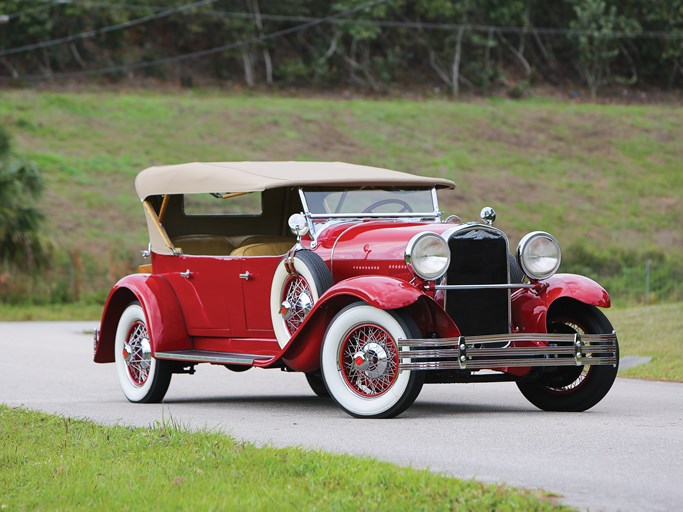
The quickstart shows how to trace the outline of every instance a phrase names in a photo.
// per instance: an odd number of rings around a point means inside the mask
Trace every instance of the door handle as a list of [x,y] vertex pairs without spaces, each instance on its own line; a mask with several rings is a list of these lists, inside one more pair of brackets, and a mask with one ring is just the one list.
[[244,279],[248,281],[252,276],[249,271],[244,272],[246,273],[241,273],[239,274],[239,278]]
[[188,268],[186,271],[180,273],[181,276],[187,279],[189,279],[192,274]]

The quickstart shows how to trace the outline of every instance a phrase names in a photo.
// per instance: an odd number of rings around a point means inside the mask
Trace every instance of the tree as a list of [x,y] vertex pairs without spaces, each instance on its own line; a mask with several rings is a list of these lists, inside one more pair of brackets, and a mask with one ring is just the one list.
[[30,270],[44,263],[44,245],[40,233],[43,216],[34,205],[41,195],[44,186],[40,172],[35,164],[14,155],[11,150],[9,134],[0,126],[0,263],[13,264],[22,269]]
[[578,68],[589,89],[591,98],[595,99],[599,88],[607,82],[610,76],[610,65],[618,56],[620,52],[619,32],[635,32],[641,29],[636,21],[617,14],[617,8],[613,5],[608,8],[605,0],[573,0],[574,9],[576,17],[570,24],[570,28],[576,31],[569,36],[576,42],[579,57],[578,62]]

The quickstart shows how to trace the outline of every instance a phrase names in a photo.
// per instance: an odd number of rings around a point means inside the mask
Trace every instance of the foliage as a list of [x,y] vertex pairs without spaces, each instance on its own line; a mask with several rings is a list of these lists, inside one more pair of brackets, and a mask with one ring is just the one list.
[[[579,62],[579,69],[588,86],[592,98],[596,98],[598,89],[608,81],[612,62],[620,55],[620,39],[617,33],[634,33],[640,30],[640,26],[635,20],[631,20],[617,14],[617,5],[612,5],[608,8],[605,0],[572,0],[577,19],[571,21],[570,28],[577,31],[571,34],[570,38],[575,41],[578,48]],[[634,73],[631,82],[635,82],[638,76]]]
[[[242,41],[247,44],[200,58],[105,74],[104,80],[153,78],[190,86],[216,81],[275,86],[353,87],[378,92],[404,85],[446,88],[454,95],[464,90],[479,93],[515,88],[517,82],[561,84],[584,81],[594,97],[603,83],[680,88],[683,84],[683,4],[678,0],[566,0],[558,3],[539,0],[393,0],[307,30],[264,41],[255,39],[365,4],[366,0],[300,1],[217,0],[206,5],[159,18],[127,28],[0,57],[0,78],[17,79],[27,76],[47,80],[62,72],[88,72],[121,64],[143,62],[200,51]],[[133,4],[89,2],[85,0],[72,0],[14,17],[0,27],[0,51],[92,31],[149,16],[164,10],[157,0],[139,0]],[[2,0],[0,14],[25,11],[25,0]],[[657,34],[635,39],[628,36],[642,31]]]
[[44,263],[44,243],[40,233],[43,216],[35,205],[43,190],[43,181],[36,164],[16,156],[12,154],[9,135],[5,129],[0,126],[0,263],[7,265],[11,264],[23,269],[30,270]]
[[505,486],[458,480],[426,471],[401,467],[371,459],[289,448],[256,447],[215,432],[192,432],[171,420],[147,429],[118,426],[100,426],[90,422],[0,406],[0,508],[12,510],[119,510],[138,509],[153,496],[153,508],[160,510],[354,510],[360,508],[378,510],[429,510],[514,511],[569,510],[549,502],[547,494],[509,488]]

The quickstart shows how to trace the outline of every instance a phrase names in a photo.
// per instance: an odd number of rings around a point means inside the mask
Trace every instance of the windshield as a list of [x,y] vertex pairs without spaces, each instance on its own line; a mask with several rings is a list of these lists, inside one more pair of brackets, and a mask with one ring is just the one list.
[[394,215],[409,216],[413,214],[417,216],[435,216],[438,209],[432,189],[410,190],[376,189],[355,189],[349,190],[302,191],[310,213],[316,215],[342,216],[355,215]]

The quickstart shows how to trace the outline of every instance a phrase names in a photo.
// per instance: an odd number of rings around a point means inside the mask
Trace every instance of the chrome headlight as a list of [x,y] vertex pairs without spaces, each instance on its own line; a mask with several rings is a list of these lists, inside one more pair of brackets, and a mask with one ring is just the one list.
[[413,274],[425,280],[436,280],[442,277],[446,272],[450,263],[450,251],[448,245],[444,239],[435,233],[429,232],[424,232],[413,237],[408,243],[405,250],[405,261],[408,267]]
[[517,259],[522,269],[526,275],[533,279],[546,279],[556,273],[560,265],[561,259],[561,252],[559,244],[553,236],[545,232],[537,231],[528,234],[521,239],[517,249]]

